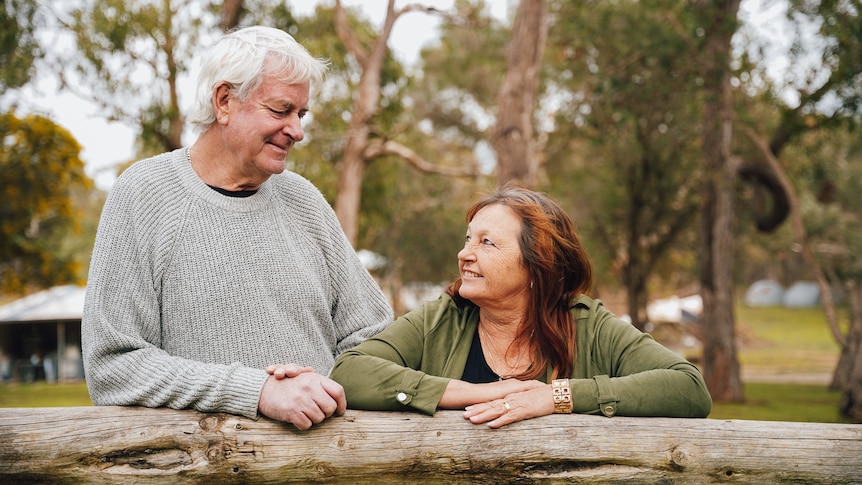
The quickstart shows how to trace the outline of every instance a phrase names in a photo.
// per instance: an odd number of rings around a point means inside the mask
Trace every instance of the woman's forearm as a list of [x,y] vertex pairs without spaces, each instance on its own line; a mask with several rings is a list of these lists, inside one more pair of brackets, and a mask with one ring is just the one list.
[[523,381],[515,379],[508,379],[491,383],[475,384],[460,380],[450,379],[438,405],[439,409],[462,409],[467,406],[502,398],[512,393],[525,391],[547,385],[537,380]]

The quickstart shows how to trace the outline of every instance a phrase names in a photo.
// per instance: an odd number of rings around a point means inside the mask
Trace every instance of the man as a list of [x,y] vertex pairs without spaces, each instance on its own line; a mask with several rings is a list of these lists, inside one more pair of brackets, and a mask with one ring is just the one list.
[[[82,329],[85,370],[91,397],[96,405],[135,405],[230,413],[251,417],[261,414],[306,429],[347,408],[342,387],[326,377],[337,355],[382,330],[392,319],[392,312],[379,288],[360,263],[325,199],[309,181],[285,170],[285,158],[292,146],[304,138],[301,119],[307,113],[310,87],[319,84],[326,67],[285,32],[267,27],[250,27],[225,35],[203,56],[191,121],[201,132],[194,145],[135,163],[118,178],[104,207],[91,262]],[[287,380],[268,376],[266,366],[289,362]]]

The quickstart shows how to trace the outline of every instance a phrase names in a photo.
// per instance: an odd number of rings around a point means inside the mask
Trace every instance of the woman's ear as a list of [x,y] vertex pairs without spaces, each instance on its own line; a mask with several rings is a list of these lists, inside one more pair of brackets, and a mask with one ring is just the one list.
[[220,82],[213,90],[213,105],[216,122],[223,124],[227,122],[229,118],[230,106],[229,101],[233,95],[232,90],[232,86],[226,82]]

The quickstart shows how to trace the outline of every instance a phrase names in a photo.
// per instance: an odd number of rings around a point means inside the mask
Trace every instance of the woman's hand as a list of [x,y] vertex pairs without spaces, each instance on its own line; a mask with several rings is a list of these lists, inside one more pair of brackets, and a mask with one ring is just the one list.
[[278,380],[294,377],[305,372],[315,372],[313,368],[305,366],[300,366],[293,363],[289,363],[285,364],[274,364],[270,365],[266,368],[266,372],[274,377]]
[[507,379],[490,383],[474,384],[459,380],[451,379],[447,386],[437,406],[442,409],[463,409],[467,406],[488,402],[497,399],[501,399],[511,394],[547,386],[543,382],[536,380],[529,380]]
[[464,417],[474,424],[488,423],[489,428],[497,428],[515,422],[536,417],[552,414],[554,410],[552,388],[550,384],[542,384],[542,387],[535,387],[529,390],[512,393],[502,398],[465,407]]

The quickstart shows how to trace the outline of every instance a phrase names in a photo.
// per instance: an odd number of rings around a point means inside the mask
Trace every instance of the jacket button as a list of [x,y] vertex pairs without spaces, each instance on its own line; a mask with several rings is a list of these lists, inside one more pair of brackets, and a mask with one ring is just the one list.
[[615,413],[615,408],[612,404],[608,404],[604,406],[603,410],[603,414],[608,417],[612,417]]
[[406,393],[402,392],[398,392],[400,393],[397,393],[396,398],[398,401],[403,403],[407,401],[407,397]]

